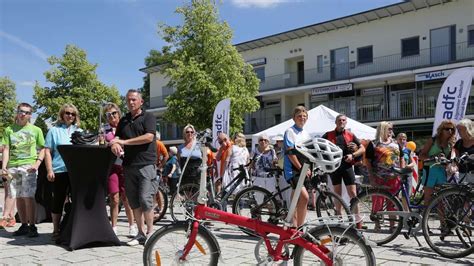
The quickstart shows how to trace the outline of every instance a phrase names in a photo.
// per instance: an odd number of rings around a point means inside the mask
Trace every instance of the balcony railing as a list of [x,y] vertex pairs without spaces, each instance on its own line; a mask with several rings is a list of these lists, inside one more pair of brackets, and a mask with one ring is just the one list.
[[166,107],[166,104],[165,99],[170,95],[164,95],[162,96],[151,97],[150,100],[150,108],[159,108]]
[[395,54],[373,58],[373,63],[366,63],[358,65],[356,61],[342,64],[336,64],[329,66],[310,69],[304,71],[304,80],[301,79],[301,73],[295,72],[291,72],[273,76],[267,76],[264,81],[260,83],[260,91],[269,91],[289,87],[312,84],[345,79],[405,70],[456,62],[464,61],[474,59],[474,45],[468,46],[467,42],[454,44],[454,47],[448,46],[443,46],[419,50],[420,54],[402,57],[402,54]]

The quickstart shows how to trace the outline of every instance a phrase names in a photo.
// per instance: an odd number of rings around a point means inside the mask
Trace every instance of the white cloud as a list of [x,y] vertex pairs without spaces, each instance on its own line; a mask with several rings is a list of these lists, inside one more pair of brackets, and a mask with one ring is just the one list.
[[9,41],[23,48],[31,53],[35,56],[43,60],[43,61],[47,61],[48,55],[42,50],[38,47],[33,44],[27,42],[13,35],[7,33],[1,30],[0,31],[0,37],[4,38]]
[[263,8],[267,8],[276,6],[282,3],[294,2],[296,1],[286,0],[231,0],[231,3],[236,6],[240,8],[248,8],[252,7]]
[[36,84],[35,83],[34,81],[22,81],[18,82],[18,84],[19,86],[32,87]]

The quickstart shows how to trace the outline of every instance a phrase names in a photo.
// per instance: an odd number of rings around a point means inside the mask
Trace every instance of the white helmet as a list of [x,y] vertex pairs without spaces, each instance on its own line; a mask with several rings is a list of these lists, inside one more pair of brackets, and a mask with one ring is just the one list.
[[295,145],[296,150],[304,156],[313,163],[315,163],[317,168],[318,168],[325,173],[331,173],[338,169],[341,164],[343,152],[338,146],[326,139],[320,138],[312,138],[314,139],[309,139],[298,145]]

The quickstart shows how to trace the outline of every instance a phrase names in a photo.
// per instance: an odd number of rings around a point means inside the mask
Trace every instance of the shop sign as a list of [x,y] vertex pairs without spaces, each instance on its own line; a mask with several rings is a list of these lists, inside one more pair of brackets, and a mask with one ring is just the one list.
[[455,70],[450,69],[452,70],[443,70],[431,72],[424,73],[418,74],[415,77],[415,81],[423,81],[441,79],[445,78]]
[[313,88],[311,94],[312,95],[316,95],[332,93],[346,91],[351,91],[353,88],[352,82],[347,84],[338,85],[323,87],[317,88]]

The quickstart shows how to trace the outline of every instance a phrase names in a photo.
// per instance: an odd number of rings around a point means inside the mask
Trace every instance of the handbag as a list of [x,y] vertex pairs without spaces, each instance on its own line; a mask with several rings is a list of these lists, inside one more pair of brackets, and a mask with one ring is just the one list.
[[74,145],[93,145],[97,144],[98,140],[98,134],[90,133],[82,131],[76,131],[71,134],[71,143]]

